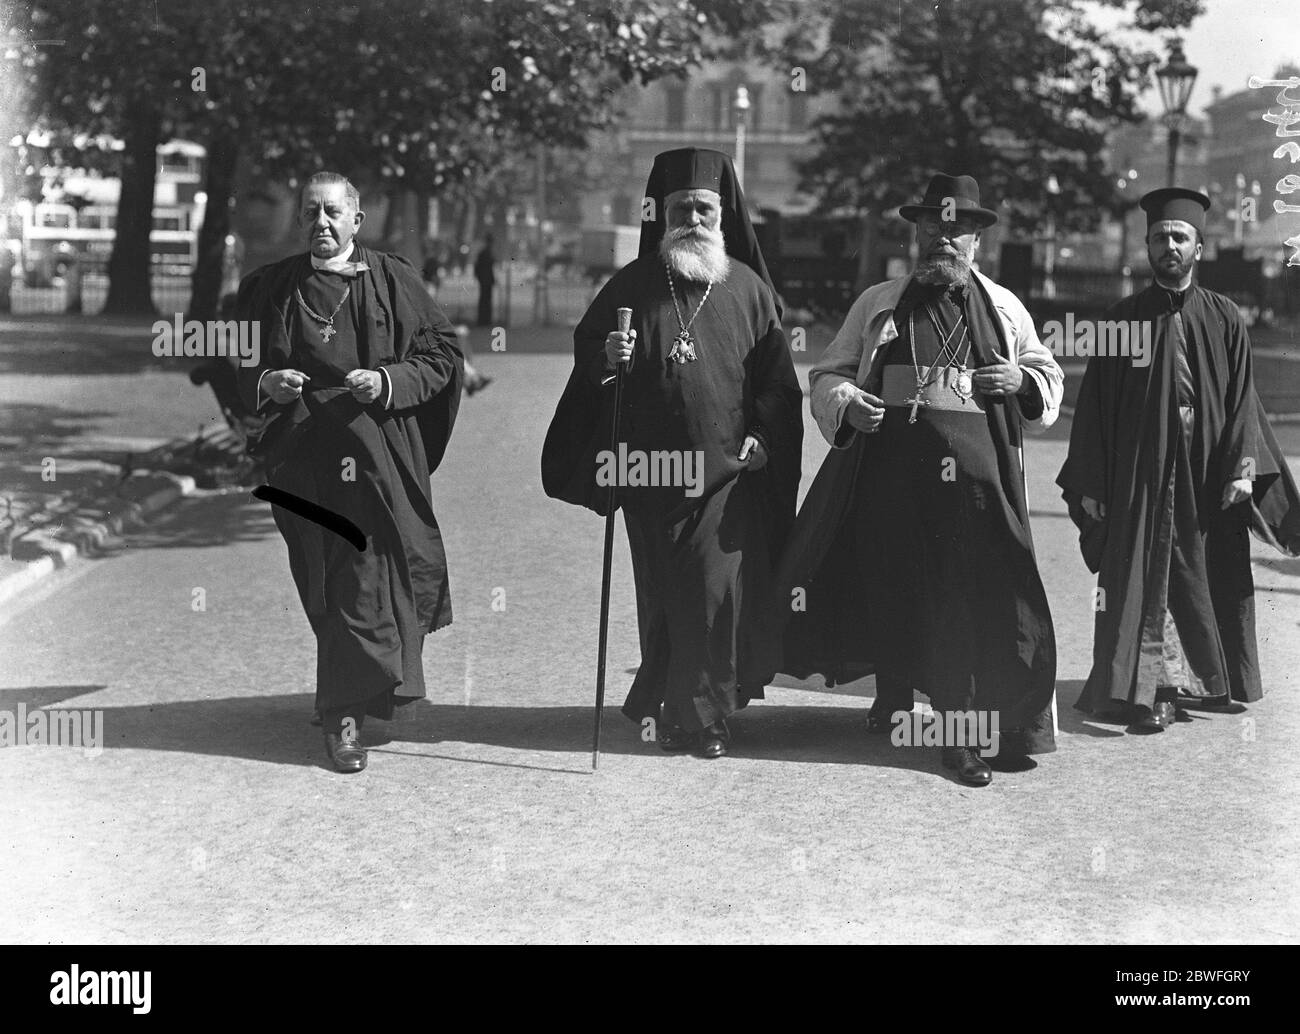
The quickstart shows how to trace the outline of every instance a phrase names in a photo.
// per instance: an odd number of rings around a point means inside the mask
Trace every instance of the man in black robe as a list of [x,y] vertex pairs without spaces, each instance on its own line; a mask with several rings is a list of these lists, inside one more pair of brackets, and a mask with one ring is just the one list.
[[[425,293],[418,273],[404,259],[358,246],[353,239],[364,218],[355,187],[338,173],[318,173],[301,190],[299,220],[310,250],[257,270],[241,282],[237,305],[238,318],[260,321],[263,353],[259,367],[238,370],[245,405],[273,415],[253,449],[265,458],[276,523],[287,544],[291,571],[318,645],[316,702],[330,759],[339,772],[361,771],[368,760],[358,736],[366,715],[388,720],[395,706],[425,696],[421,654],[424,636],[452,621],[446,560],[431,501],[430,476],[442,459],[455,420],[464,374],[453,328]],[[350,541],[345,521],[355,528],[363,541]],[[317,507],[317,521],[303,515],[304,505]]]
[[1254,385],[1248,331],[1234,302],[1193,282],[1196,262],[1200,259],[1208,197],[1184,188],[1163,188],[1141,199],[1148,218],[1147,248],[1155,282],[1114,305],[1104,317],[1137,328],[1152,325],[1153,352],[1147,365],[1098,354],[1089,360],[1077,402],[1067,460],[1057,480],[1080,532],[1085,563],[1098,576],[1093,665],[1077,708],[1129,722],[1132,733],[1161,732],[1179,718],[1178,697],[1216,710],[1259,699],[1263,692],[1258,667],[1248,529],[1288,555],[1300,553],[1300,509],[1293,480],[1262,411]]
[[971,269],[981,229],[997,221],[996,212],[980,206],[978,184],[969,176],[934,175],[920,204],[902,206],[899,214],[915,223],[920,260],[912,274],[871,287],[854,303],[840,331],[810,374],[812,412],[832,448],[806,498],[779,569],[774,610],[786,636],[784,671],[801,678],[820,672],[831,686],[875,672],[878,688],[868,727],[881,732],[898,711],[911,712],[914,689],[926,693],[944,730],[963,730],[940,740],[942,764],[970,786],[988,785],[993,774],[968,735],[983,712],[985,731],[997,721],[998,742],[979,745],[1006,767],[1033,767],[1025,755],[1055,750],[1051,707],[1055,677],[1054,630],[1030,535],[1021,450],[1022,427],[1043,430],[1055,420],[1061,396],[1062,371],[1038,338],[1024,306],[1007,290]]
[[[759,616],[770,588],[771,569],[793,518],[802,444],[801,396],[777,303],[730,159],[718,151],[686,148],[657,155],[645,195],[655,217],[643,222],[639,256],[605,285],[575,330],[575,365],[549,431],[543,455],[543,482],[548,495],[605,513],[609,485],[616,484],[633,558],[642,662],[622,711],[633,721],[654,718],[657,741],[666,752],[697,748],[707,758],[725,754],[730,736],[724,718],[753,698],[760,698],[779,661],[779,645],[763,636]],[[648,477],[610,452],[613,384],[617,363],[626,363],[620,435],[628,457],[677,461],[686,478]],[[617,332],[616,312],[621,306],[633,310],[631,333]]]

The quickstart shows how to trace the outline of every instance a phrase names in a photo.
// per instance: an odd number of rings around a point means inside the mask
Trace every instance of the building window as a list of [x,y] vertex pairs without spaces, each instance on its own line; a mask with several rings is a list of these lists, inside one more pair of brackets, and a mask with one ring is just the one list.
[[685,122],[685,87],[680,84],[669,83],[665,85],[666,109],[666,129],[682,129]]

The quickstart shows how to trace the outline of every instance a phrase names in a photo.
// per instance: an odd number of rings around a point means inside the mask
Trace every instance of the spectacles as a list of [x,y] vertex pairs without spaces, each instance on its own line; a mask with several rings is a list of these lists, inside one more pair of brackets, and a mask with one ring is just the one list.
[[944,230],[955,231],[956,235],[965,235],[976,232],[980,227],[978,222],[968,217],[962,217],[952,221],[945,221],[934,215],[924,214],[918,218],[918,224],[923,231],[930,234],[936,234]]

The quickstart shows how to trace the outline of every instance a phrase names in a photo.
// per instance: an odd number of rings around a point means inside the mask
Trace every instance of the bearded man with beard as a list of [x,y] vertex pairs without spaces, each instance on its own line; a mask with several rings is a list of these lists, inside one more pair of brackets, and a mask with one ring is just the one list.
[[[610,483],[598,473],[609,468],[613,386],[617,364],[626,364],[619,436],[628,456],[670,457],[668,469],[691,473],[690,479],[619,477],[614,483],[631,547],[642,661],[622,711],[635,722],[655,718],[656,740],[666,752],[695,750],[716,759],[728,750],[727,716],[763,692],[779,661],[779,643],[762,636],[760,616],[770,590],[771,569],[793,520],[802,446],[802,395],[781,323],[778,303],[729,156],[713,150],[686,148],[658,154],[648,182],[639,256],[606,284],[574,331],[575,364],[546,440],[541,463],[547,495],[605,513]],[[631,331],[617,331],[617,309],[632,309]]]
[[1249,335],[1235,302],[1194,282],[1210,199],[1197,191],[1169,186],[1149,193],[1140,202],[1148,218],[1147,247],[1154,283],[1112,306],[1105,319],[1151,325],[1154,350],[1141,367],[1119,357],[1091,357],[1078,395],[1067,460],[1057,480],[1080,532],[1085,563],[1098,577],[1093,667],[1076,708],[1129,723],[1130,733],[1159,733],[1183,717],[1177,701],[1206,710],[1235,710],[1262,697],[1248,531],[1289,557],[1300,553],[1300,496],[1255,393]]
[[[831,685],[876,673],[877,692],[868,727],[883,732],[895,711],[912,709],[914,688],[928,695],[936,714],[991,712],[1001,736],[992,752],[1005,767],[1033,768],[1026,755],[1055,750],[1052,711],[1056,661],[1053,625],[1030,538],[1021,449],[1022,429],[1045,430],[1057,417],[1064,374],[1036,335],[1030,315],[1010,292],[971,269],[981,229],[996,222],[996,213],[980,206],[978,184],[970,177],[936,174],[920,204],[902,206],[899,214],[915,223],[919,261],[912,274],[870,287],[857,299],[838,333],[810,374],[812,413],[832,448],[803,504],[778,574],[775,610],[784,613],[786,656],[782,670],[801,678],[820,672]],[[942,761],[964,783],[980,787],[992,781],[992,770],[969,743],[943,743]]]

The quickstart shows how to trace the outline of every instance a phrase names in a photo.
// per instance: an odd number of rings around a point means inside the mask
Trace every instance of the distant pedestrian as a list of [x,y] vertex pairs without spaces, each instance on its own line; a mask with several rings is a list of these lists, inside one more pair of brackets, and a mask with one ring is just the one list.
[[495,284],[495,255],[493,250],[494,240],[492,234],[487,234],[484,239],[484,245],[474,263],[474,275],[479,287],[477,322],[477,326],[491,326],[493,321],[493,291]]

